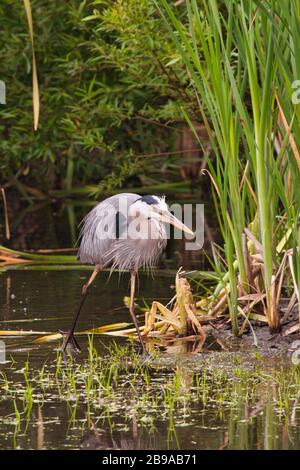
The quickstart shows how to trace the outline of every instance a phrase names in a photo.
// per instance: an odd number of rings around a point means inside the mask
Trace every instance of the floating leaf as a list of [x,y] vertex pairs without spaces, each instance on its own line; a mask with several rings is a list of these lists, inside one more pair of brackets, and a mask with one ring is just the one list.
[[94,328],[93,328],[76,334],[102,334],[106,332],[117,330],[131,325],[131,323],[124,322],[120,322],[120,323],[111,324],[107,325],[104,325],[100,327]]
[[[120,329],[126,327],[130,325],[130,323],[129,323],[121,322],[123,323],[118,323],[106,325],[104,325],[100,327],[90,329],[79,332],[75,332],[74,335],[75,336],[90,334],[95,334],[95,335],[108,333],[109,332]],[[39,344],[58,340],[62,338],[62,334],[60,333],[57,333],[53,334],[45,334],[47,335],[36,339],[34,342]]]
[[36,331],[28,330],[30,331],[22,330],[0,330],[0,336],[22,336],[39,335],[43,334],[45,335],[49,333],[41,331]]

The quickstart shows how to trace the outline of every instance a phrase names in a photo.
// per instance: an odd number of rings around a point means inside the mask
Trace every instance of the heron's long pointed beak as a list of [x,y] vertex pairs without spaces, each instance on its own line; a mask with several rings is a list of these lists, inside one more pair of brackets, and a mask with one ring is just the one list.
[[160,212],[161,218],[162,221],[172,225],[177,228],[191,235],[195,235],[193,231],[188,227],[185,225],[178,219],[173,215],[169,212],[168,211],[164,212]]

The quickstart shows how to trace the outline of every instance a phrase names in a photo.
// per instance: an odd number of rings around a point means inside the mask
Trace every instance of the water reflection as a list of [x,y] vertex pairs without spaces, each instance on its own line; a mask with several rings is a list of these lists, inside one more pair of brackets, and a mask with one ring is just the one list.
[[[33,345],[31,337],[17,337],[6,340],[9,363],[1,365],[0,384],[1,388],[0,409],[1,422],[0,437],[1,448],[70,449],[168,449],[300,449],[300,429],[299,376],[289,375],[289,365],[285,365],[286,381],[278,382],[283,376],[277,376],[281,366],[277,361],[261,360],[257,364],[254,352],[245,350],[236,342],[236,353],[232,346],[209,337],[198,353],[196,342],[184,342],[179,339],[169,344],[161,344],[161,351],[148,368],[136,372],[133,367],[121,376],[115,375],[114,357],[110,355],[112,338],[103,336],[94,337],[94,345],[107,370],[95,366],[91,376],[83,369],[88,352],[87,338],[79,337],[83,352],[70,368],[75,374],[70,376],[68,367],[62,366],[62,376],[57,375],[57,343]],[[2,273],[0,278],[1,320],[0,329],[21,329],[54,332],[68,324],[78,299],[80,288],[90,273],[85,271],[25,271]],[[122,301],[128,290],[128,276],[119,277],[115,274],[108,284],[105,272],[95,283],[78,328],[85,329],[113,322],[129,321],[129,314]],[[142,275],[138,302],[144,298],[149,305],[154,296],[163,302],[173,296],[173,279],[165,277],[151,279]],[[24,368],[29,353],[29,384],[32,389],[26,385]],[[209,371],[213,366],[216,370],[212,384]],[[112,376],[110,386],[106,385],[110,366]],[[127,344],[126,339],[116,340],[119,346]],[[87,394],[89,380],[96,380]],[[256,367],[261,373],[255,375]]]
[[[104,432],[96,428],[96,426],[92,425],[90,430],[81,438],[80,443],[80,448],[86,450],[150,450],[148,442],[142,436],[138,427],[137,420],[135,415],[133,415],[131,423],[129,427],[130,429],[127,433],[127,437],[118,436],[114,437],[113,433]],[[153,446],[152,449],[156,449]]]

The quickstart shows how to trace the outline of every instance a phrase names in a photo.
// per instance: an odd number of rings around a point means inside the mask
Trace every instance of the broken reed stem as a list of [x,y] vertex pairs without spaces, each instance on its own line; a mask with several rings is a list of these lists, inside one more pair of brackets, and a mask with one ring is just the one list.
[[1,188],[1,192],[3,201],[4,212],[5,224],[5,229],[6,239],[9,240],[10,238],[10,228],[8,214],[8,209],[6,195],[4,188]]

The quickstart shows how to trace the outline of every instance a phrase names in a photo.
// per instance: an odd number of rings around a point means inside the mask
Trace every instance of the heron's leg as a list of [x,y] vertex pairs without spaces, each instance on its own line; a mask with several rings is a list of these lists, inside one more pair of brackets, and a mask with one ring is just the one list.
[[141,335],[137,321],[137,320],[134,309],[134,300],[135,290],[136,278],[137,274],[135,271],[131,272],[131,279],[130,300],[130,305],[129,310],[138,335],[138,337],[143,349],[143,353],[147,356],[148,356],[148,352],[147,351]]
[[71,340],[74,344],[76,348],[79,349],[79,348],[74,339],[73,334],[82,308],[88,293],[90,285],[92,284],[95,279],[97,275],[101,270],[101,267],[98,265],[96,265],[94,270],[92,274],[87,283],[83,286],[82,290],[82,294],[80,302],[78,308],[74,317],[70,328],[66,334],[64,338],[61,350],[65,351],[67,345]]

